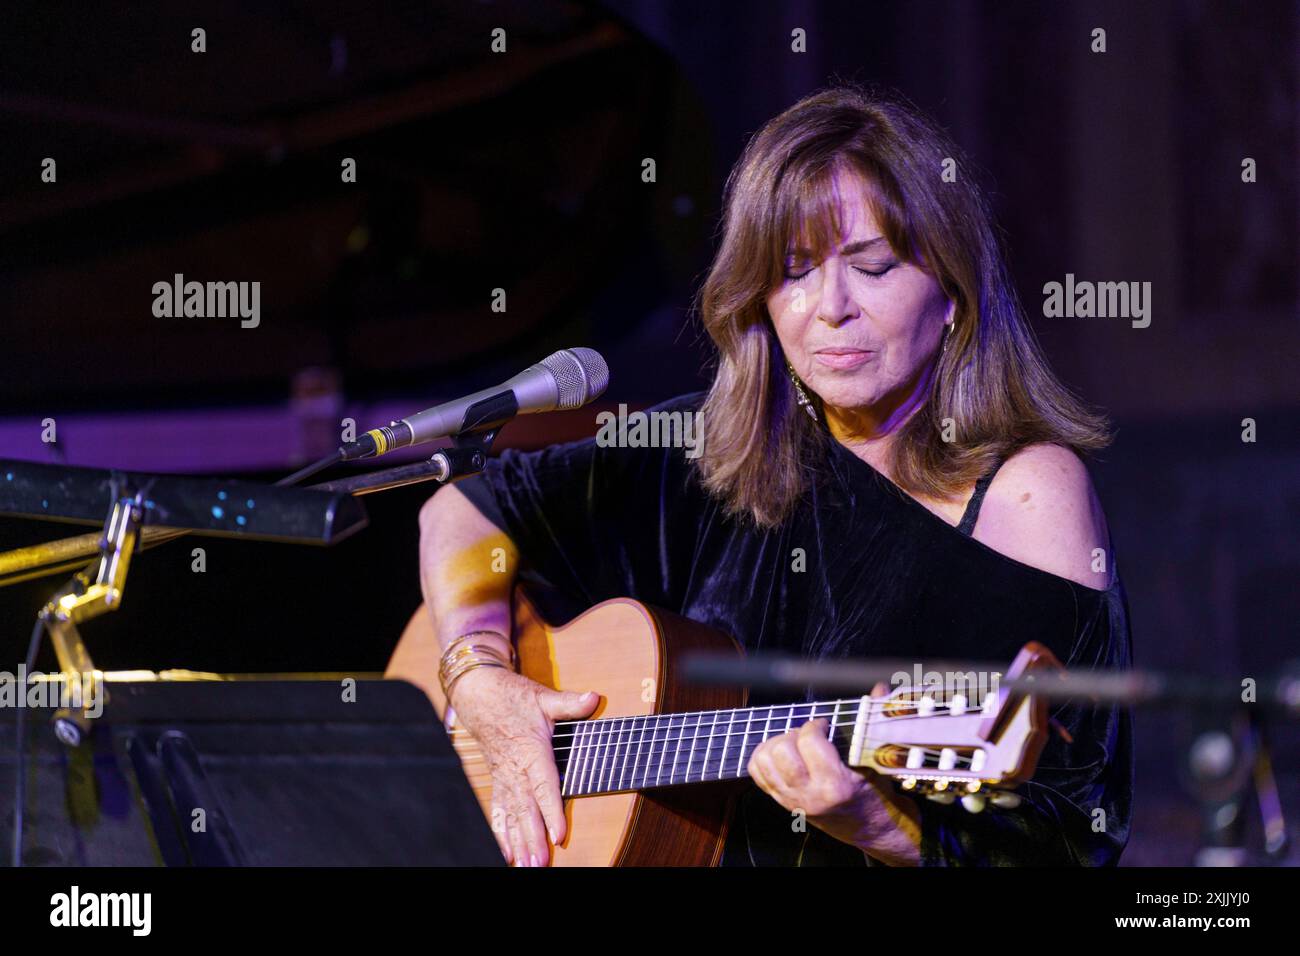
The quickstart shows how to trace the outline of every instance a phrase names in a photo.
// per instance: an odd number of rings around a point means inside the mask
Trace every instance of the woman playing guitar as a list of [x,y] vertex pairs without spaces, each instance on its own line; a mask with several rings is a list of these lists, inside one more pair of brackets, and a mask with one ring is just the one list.
[[[942,133],[905,104],[844,86],[806,97],[755,134],[728,180],[722,240],[699,299],[699,312],[718,353],[708,393],[675,399],[657,410],[698,416],[704,449],[607,447],[595,439],[492,460],[482,475],[439,491],[422,510],[421,575],[432,630],[399,645],[389,672],[428,686],[441,669],[458,720],[479,744],[491,778],[491,805],[502,852],[517,865],[546,865],[568,834],[552,738],[556,722],[588,717],[599,705],[601,688],[552,690],[511,669],[511,593],[519,575],[547,584],[573,611],[624,594],[734,635],[745,648],[824,658],[876,656],[1010,661],[1027,642],[1039,641],[1069,667],[1125,667],[1130,659],[1127,605],[1101,508],[1081,456],[1106,445],[1106,423],[1075,399],[1047,368],[1013,292],[983,202]],[[1127,841],[1133,768],[1128,713],[1082,703],[1053,707],[1051,716],[1066,733],[1051,735],[1015,809],[981,814],[910,796],[876,774],[848,766],[821,718],[769,737],[746,756],[751,785],[737,799],[721,862],[734,865],[844,863],[875,865],[1114,864]]]

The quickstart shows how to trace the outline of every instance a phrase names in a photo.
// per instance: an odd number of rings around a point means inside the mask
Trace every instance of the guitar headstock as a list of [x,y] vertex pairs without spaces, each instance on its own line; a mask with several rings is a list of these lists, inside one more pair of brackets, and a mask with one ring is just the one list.
[[848,755],[848,764],[896,779],[904,791],[947,804],[959,800],[970,812],[980,812],[988,803],[1004,808],[1016,807],[1021,799],[1009,790],[1032,776],[1049,728],[1045,699],[1003,687],[1002,680],[1025,676],[1029,671],[1062,666],[1047,648],[1033,641],[1023,647],[1005,675],[999,672],[983,675],[958,675],[966,679],[897,687],[884,696],[864,698]]

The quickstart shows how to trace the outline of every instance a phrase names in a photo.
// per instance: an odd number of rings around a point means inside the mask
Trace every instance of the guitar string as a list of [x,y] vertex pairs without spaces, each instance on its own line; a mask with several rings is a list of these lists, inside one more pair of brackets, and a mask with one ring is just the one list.
[[[659,721],[693,717],[697,712],[682,714],[639,715],[583,721],[557,722],[556,727],[571,727],[578,728],[571,734],[552,734],[552,741],[576,738],[584,727],[600,727],[582,734],[582,743],[594,742],[601,738],[630,731],[644,733],[647,728],[643,726],[639,728],[615,727],[615,723],[620,721],[651,720]],[[838,716],[838,709],[822,713],[814,711],[809,714],[754,715],[741,722],[747,727],[754,723],[796,719],[804,721]],[[938,713],[928,714],[895,714],[890,721],[922,719],[955,716],[975,716],[982,708],[972,707],[959,715]],[[702,719],[696,723],[671,725],[666,728],[657,724],[654,730],[665,729],[672,731],[689,731],[708,724],[710,730],[715,730],[716,723]],[[449,736],[456,737],[460,736],[473,737],[467,729],[456,727],[449,732]],[[856,726],[858,717],[854,714],[854,719],[831,724],[833,728]],[[732,712],[731,711],[699,712],[705,717],[710,714],[724,715]],[[868,716],[881,713],[890,708],[883,706],[874,709]],[[697,737],[704,740],[709,736],[729,736],[728,732]],[[739,731],[731,731],[732,736]]]
[[[686,782],[704,782],[742,775],[748,775],[748,760],[743,766],[737,761],[710,760],[702,769],[687,774],[674,769],[666,784],[661,784],[664,773],[645,774],[655,762],[652,757],[643,762],[639,760],[630,765],[606,768],[610,779],[617,776],[620,781],[631,777],[634,783],[640,777],[641,783],[632,788],[637,789]],[[942,772],[933,766],[913,768],[901,767],[885,768],[897,772],[886,775],[895,776],[947,773],[974,773],[967,760],[964,766],[960,764]],[[466,765],[486,763],[486,757],[470,757],[461,762]],[[652,775],[655,781],[653,785],[648,782]]]
[[[572,726],[609,725],[586,735],[576,746],[552,748],[557,759],[574,751],[583,751],[598,765],[582,768],[578,774],[592,774],[600,778],[618,776],[620,782],[630,775],[635,782],[637,774],[648,770],[657,757],[661,765],[668,754],[666,745],[655,750],[655,744],[674,743],[678,745],[673,755],[674,763],[669,769],[669,785],[673,784],[681,754],[680,744],[689,741],[691,745],[684,782],[690,782],[690,765],[695,756],[695,745],[698,741],[737,736],[742,732],[731,729],[724,733],[713,733],[691,737],[688,731],[704,726],[704,719],[689,726],[680,725],[668,729],[688,732],[682,736],[645,739],[622,739],[622,734],[644,734],[646,727],[613,726],[615,722],[658,719],[675,717],[677,715],[645,715],[634,717],[612,718],[583,722],[568,722]],[[728,746],[724,743],[724,751],[715,760],[707,755],[711,745],[706,746],[706,753],[699,772],[701,781],[713,775],[741,774],[739,758],[734,765],[729,763]],[[835,716],[840,708],[836,706],[827,714],[819,714],[815,708],[808,715],[795,713],[750,716],[742,723],[747,728],[756,721],[769,725],[772,720],[811,720],[823,716]],[[846,754],[851,747],[851,740],[834,739],[834,729],[846,727],[856,727],[855,720],[832,723],[828,737],[837,750]],[[914,745],[909,751],[920,751],[925,758],[941,756],[942,749]],[[752,744],[756,746],[785,732],[779,731],[758,741],[745,741],[741,749],[741,753]],[[468,763],[487,762],[481,754],[463,757],[461,762]],[[965,767],[958,766],[951,769],[969,770],[970,758],[963,755],[958,759],[965,763]],[[630,763],[625,762],[628,752],[635,745],[639,750]],[[775,710],[791,707],[797,709],[804,705],[773,705],[770,709]],[[721,711],[698,712],[703,716],[714,714],[720,716],[733,712]],[[899,715],[895,719],[918,719],[924,715]],[[469,731],[457,730],[452,735],[470,737]],[[611,746],[614,750],[614,764],[608,764]],[[765,734],[772,728],[766,726],[756,733]],[[709,724],[710,731],[716,730],[716,721]],[[832,702],[819,702],[817,706],[830,706]],[[656,787],[662,775],[661,770],[656,776]],[[746,729],[744,733],[746,737],[756,731]],[[731,718],[728,725],[734,729],[735,721]],[[576,785],[583,790],[589,782]],[[578,737],[577,732],[561,737]],[[647,787],[643,773],[643,780],[640,789]],[[922,771],[935,768],[910,768]],[[860,698],[853,698],[852,702],[860,702]],[[909,768],[893,768],[901,771]],[[887,704],[876,709],[884,709]]]
[[[610,747],[630,749],[634,742],[629,741],[615,743],[611,742],[588,747],[574,748],[558,748],[554,750],[557,758],[576,750],[607,759]],[[960,749],[927,747],[922,745],[896,745],[912,751],[919,751],[925,756],[941,755],[944,749]],[[651,760],[655,756],[662,757],[668,753],[667,747],[652,751],[648,749],[644,751],[644,755]],[[486,760],[485,756],[480,751],[463,756],[463,761],[467,762],[481,759]],[[851,741],[836,741],[832,740],[831,743],[841,750],[848,750],[851,746]],[[970,759],[965,755],[959,754],[958,759]],[[682,750],[677,747],[676,756],[680,757]],[[633,760],[639,760],[642,754],[638,754]],[[747,741],[744,749],[748,748],[751,742]],[[666,741],[660,740],[653,743],[662,743]],[[617,759],[625,759],[626,751],[622,757]],[[642,745],[652,743],[643,741]],[[712,756],[708,758],[709,762],[713,760]],[[762,743],[766,741],[759,741],[755,743]]]
[[[655,749],[656,744],[676,743],[673,765],[669,769],[669,785],[673,784],[681,753],[680,743],[691,742],[684,782],[689,782],[691,774],[689,768],[695,756],[695,746],[698,741],[710,741],[718,736],[727,739],[744,733],[746,738],[754,732],[766,735],[759,741],[744,740],[741,753],[752,744],[756,746],[785,732],[780,730],[769,736],[772,722],[784,719],[789,723],[798,720],[805,722],[827,716],[833,718],[828,738],[839,750],[847,752],[852,741],[834,739],[834,730],[845,727],[856,727],[858,718],[849,721],[833,722],[845,703],[861,706],[861,697],[805,704],[783,704],[750,710],[741,725],[745,730],[736,730],[735,710],[724,710],[682,713],[682,724],[666,726],[669,733],[660,739],[652,735],[660,729],[659,721],[676,719],[677,714],[646,715],[557,723],[556,727],[567,726],[578,728],[571,734],[553,735],[553,741],[578,737],[581,729],[594,727],[574,746],[552,747],[557,759],[578,750],[586,752],[595,765],[579,770],[579,774],[593,774],[599,779],[618,777],[621,783],[630,774],[634,782],[638,773],[644,774],[641,789],[646,787],[645,774],[657,757],[661,765],[669,752],[665,745]],[[728,763],[727,744],[715,763],[707,754],[712,745],[708,744],[700,772],[701,781],[712,775],[740,774],[739,759],[733,766]],[[876,713],[899,705],[896,699],[882,700],[869,705]],[[942,754],[941,750],[918,746],[907,749],[921,751],[924,758]],[[891,719],[919,719],[935,715],[903,714]],[[710,732],[704,735],[689,736],[690,731],[702,728],[707,722]],[[718,719],[727,716],[726,732],[716,733]],[[486,758],[480,755],[462,758],[465,763],[485,762]],[[630,764],[625,762],[628,752],[634,744],[639,749]],[[468,731],[455,728],[450,736],[472,737]],[[650,740],[643,736],[651,720],[656,722]],[[753,723],[764,723],[764,729],[757,731],[749,729]],[[953,768],[969,770],[970,757],[962,756],[967,767]],[[614,750],[614,764],[608,764],[611,746]],[[576,785],[580,791],[591,785],[588,781]],[[627,725],[638,720],[646,721],[641,727]],[[807,714],[797,713],[804,707],[813,707]],[[692,724],[687,722],[693,715],[701,718]],[[662,775],[661,770],[656,776],[656,787]],[[675,738],[670,737],[673,730],[681,733]],[[789,709],[790,713],[779,714],[775,711]],[[820,712],[820,708],[830,708],[825,712]],[[625,733],[633,736],[623,739]],[[936,768],[911,768],[920,770]]]
[[[624,769],[641,767],[643,756],[647,767],[657,758],[662,762],[669,754],[668,748],[647,749],[634,755],[630,764],[626,762],[627,752],[635,742],[624,741],[616,743],[594,744],[590,747],[557,749],[555,753],[558,758],[577,749],[583,751],[594,760],[601,761],[610,759],[610,746],[622,751],[614,755],[615,761],[622,761]],[[706,768],[721,765],[725,766],[730,759],[730,753],[724,753],[714,757],[705,755],[704,763]],[[917,745],[906,747],[910,751],[919,751],[925,757],[941,756],[944,749]],[[486,762],[487,757],[480,752],[462,755],[462,763]],[[840,751],[847,753],[851,746],[851,741],[838,741],[832,740],[831,743]],[[955,767],[951,769],[969,769],[971,758],[964,754],[958,754],[957,759],[966,763],[966,767]],[[679,764],[682,753],[681,749],[677,748],[673,755],[675,762]],[[907,769],[924,770],[937,768],[912,768],[899,767],[890,769],[903,770]],[[692,750],[687,753],[689,763],[696,756]],[[744,749],[748,747],[751,742],[747,742]]]
[[[590,740],[600,735],[620,734],[629,730],[643,733],[647,728],[613,727],[614,722],[642,720],[651,721],[675,720],[680,716],[693,717],[694,713],[685,714],[639,715],[567,723],[563,725],[557,723],[555,727],[568,726],[578,728],[571,734],[553,734],[552,739],[559,740],[577,737],[584,727],[600,727],[582,733],[583,741]],[[746,727],[756,722],[762,723],[801,720],[805,722],[826,717],[853,716],[852,720],[838,721],[831,724],[832,728],[855,726],[859,718],[857,714],[841,713],[839,707],[825,712],[814,711],[807,714],[756,715],[747,718],[742,722]],[[689,724],[671,725],[665,729],[686,732],[708,725],[711,732],[718,728],[717,719],[731,713],[741,713],[736,711],[703,712],[702,720]],[[975,716],[982,708],[972,707],[957,715],[941,713],[923,714],[895,714],[890,721],[957,716]],[[884,706],[868,712],[867,716],[877,715],[889,709]],[[455,729],[453,733],[470,733],[466,730]],[[709,714],[718,715],[711,721],[707,719]],[[736,720],[732,717],[729,722],[731,726],[735,726]],[[664,729],[661,725],[656,725],[655,730]],[[728,736],[724,733],[712,736]]]
[[[669,743],[678,745],[718,739],[764,734],[766,730],[733,730],[729,732],[721,732],[692,736],[688,733],[678,736],[622,737],[623,731],[612,731],[584,736],[571,745],[554,746],[556,737],[552,739],[554,752],[557,756],[577,750],[593,750],[597,748],[644,746]],[[777,730],[752,743],[762,743],[791,731]],[[857,722],[845,722],[831,725],[831,730],[855,727]],[[453,733],[457,737],[474,741],[472,735],[466,731]],[[923,744],[896,744],[900,747],[925,749]],[[640,731],[626,730],[629,734],[645,732],[643,727]],[[746,747],[751,742],[747,740]]]
[[[746,763],[743,772],[739,762],[725,758],[711,759],[701,767],[696,778],[696,772],[683,773],[679,780],[678,767],[673,767],[666,783],[662,779],[664,775],[662,771],[652,774],[646,773],[654,763],[655,754],[646,754],[644,763],[639,758],[629,765],[583,769],[580,773],[590,772],[600,778],[595,789],[589,789],[591,780],[576,785],[579,791],[571,789],[564,791],[565,795],[589,795],[596,792],[615,792],[619,790],[650,789],[655,787],[749,776]],[[896,766],[897,776],[907,776],[909,770],[918,774],[938,772],[936,767],[907,768]],[[464,760],[465,764],[486,763],[486,757],[471,757]],[[966,766],[958,765],[951,769],[957,772],[972,772],[967,760]],[[938,752],[929,749],[926,756],[932,756]],[[626,779],[631,786],[621,786]],[[612,786],[616,779],[619,785]],[[649,782],[652,775],[655,782]]]
[[[582,735],[575,734],[552,738],[553,743],[557,740],[576,739],[574,744],[553,748],[558,754],[574,749],[614,744],[635,743],[638,738],[627,741],[621,739],[622,734],[643,734],[639,739],[642,743],[659,742],[689,742],[734,737],[767,732],[767,727],[763,730],[726,730],[710,725],[709,730],[713,732],[691,736],[690,732],[696,725],[687,728],[675,727],[668,729],[686,732],[676,736],[652,737],[647,739],[644,735],[647,728],[624,728],[620,730],[604,730]],[[856,727],[856,720],[829,724],[831,730]],[[792,726],[789,731],[777,730],[763,740],[790,732],[797,728]],[[900,717],[899,720],[923,719],[918,717]],[[470,736],[466,730],[465,735]]]
[[[751,708],[725,708],[714,710],[698,711],[664,714],[629,715],[624,717],[599,718],[596,720],[584,719],[556,722],[555,727],[575,726],[605,721],[650,718],[662,718],[718,715],[745,711],[755,715],[763,711],[771,712],[787,708],[802,708],[807,707],[840,709],[840,705],[850,705],[861,706],[864,697],[855,697],[811,702],[791,703],[768,705]],[[869,706],[879,711],[892,707],[905,706],[913,701],[902,701],[898,698],[869,698]],[[949,706],[947,698],[935,701],[936,708]],[[978,705],[970,705],[969,710],[979,709]]]
[[[631,763],[618,764],[621,754],[615,754],[615,764],[603,764],[610,756],[607,748],[604,753],[592,752],[592,759],[601,763],[580,769],[579,775],[590,774],[596,778],[594,789],[590,779],[578,782],[566,790],[562,779],[562,796],[578,796],[646,789],[687,783],[749,776],[746,763],[743,772],[739,759],[732,762],[728,753],[702,761],[698,779],[693,782],[689,767],[694,755],[689,755],[687,769],[678,780],[677,772],[680,761],[680,751],[673,754],[674,761],[668,772],[670,778],[664,783],[662,769],[655,772],[652,785],[648,771],[658,757],[661,765],[668,751],[637,753]],[[972,772],[970,758],[963,755],[958,758],[959,763],[951,769],[960,772]],[[934,767],[907,768],[897,767],[889,769],[900,771],[896,776],[906,776],[908,770],[923,773],[939,769]],[[846,755],[852,742],[831,740],[841,755]],[[486,763],[486,758],[480,754],[461,758],[464,764]],[[941,755],[941,749],[917,747],[927,757]],[[626,780],[631,786],[622,786]],[[637,783],[638,774],[642,780]]]
[[[724,708],[718,710],[629,715],[617,717],[591,718],[555,722],[555,729],[571,727],[579,728],[601,724],[611,724],[616,721],[686,719],[693,717],[707,718],[731,714],[747,713],[751,715],[747,721],[787,718],[797,716],[793,711],[813,706],[815,716],[826,716],[818,712],[823,708],[830,708],[829,714],[838,714],[845,704],[861,707],[862,697],[848,699],[762,706],[753,708]],[[908,705],[897,700],[881,698],[870,701],[868,713],[880,713],[892,709],[901,709]],[[968,714],[983,709],[982,705],[968,704],[964,712]],[[937,715],[907,714],[898,714],[894,719]],[[950,707],[949,701],[935,703],[934,710]],[[792,714],[778,714],[774,711],[792,708]],[[457,729],[452,732],[467,732]]]
[[[749,776],[747,768],[742,772],[739,760],[731,762],[727,754],[704,761],[697,780],[692,780],[694,774],[687,770],[679,781],[677,774],[680,753],[674,755],[674,765],[670,768],[668,782],[662,782],[663,770],[655,772],[653,784],[649,782],[650,776],[647,772],[654,763],[656,754],[647,752],[644,764],[639,754],[630,765],[616,765],[582,768],[579,775],[590,773],[596,777],[594,790],[591,780],[579,781],[571,788],[564,792],[562,780],[562,795],[570,796],[644,789],[694,782],[705,782],[732,777]],[[907,769],[919,773],[938,770],[932,767],[914,768],[899,768],[899,776],[907,776]],[[959,772],[971,770],[969,758],[963,758],[965,766],[958,765],[951,769]],[[939,754],[940,750],[917,748],[923,750],[928,757]],[[837,746],[843,755],[848,747]],[[623,786],[623,782],[630,777],[630,786]],[[636,783],[638,774],[641,774],[641,784]]]

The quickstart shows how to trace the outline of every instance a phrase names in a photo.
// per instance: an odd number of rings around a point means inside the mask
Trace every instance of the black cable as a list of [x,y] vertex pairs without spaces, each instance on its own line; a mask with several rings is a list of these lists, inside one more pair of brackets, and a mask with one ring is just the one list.
[[15,867],[21,867],[26,789],[25,766],[25,742],[26,684],[29,680],[38,653],[44,622],[38,616],[29,643],[23,676],[24,684],[20,692],[24,695],[22,700],[17,701],[16,728],[16,742],[14,764],[16,773],[15,782],[14,826],[11,865]]
[[276,486],[287,486],[296,484],[302,480],[342,461],[342,453],[341,449],[325,457],[276,482]]

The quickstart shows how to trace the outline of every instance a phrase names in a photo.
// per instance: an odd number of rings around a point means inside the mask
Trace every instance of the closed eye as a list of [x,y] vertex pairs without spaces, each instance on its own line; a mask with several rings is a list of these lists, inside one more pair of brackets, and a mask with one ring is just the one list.
[[[852,267],[855,272],[869,278],[879,278],[891,271],[898,263],[891,263],[878,270],[872,270],[866,269],[856,266]],[[785,274],[785,280],[792,282],[800,282],[812,273],[813,268],[810,268],[801,273],[794,274],[788,271]]]

